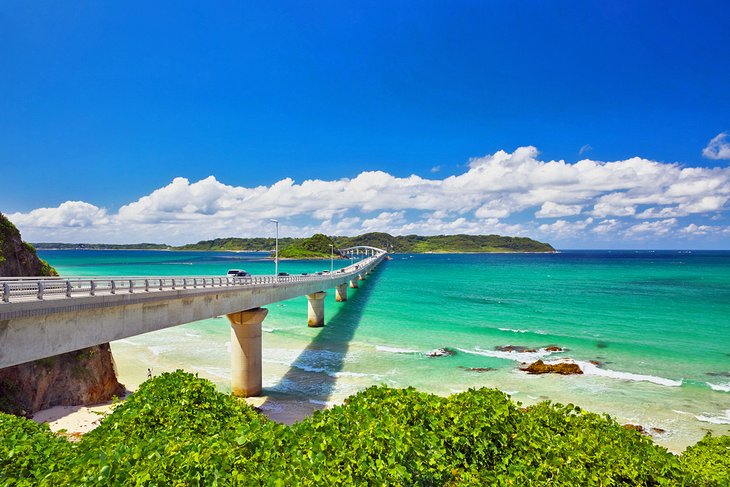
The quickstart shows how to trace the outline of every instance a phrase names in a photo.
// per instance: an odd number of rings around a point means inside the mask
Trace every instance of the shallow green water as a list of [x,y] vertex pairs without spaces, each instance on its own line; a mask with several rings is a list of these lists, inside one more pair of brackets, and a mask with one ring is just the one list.
[[[274,411],[298,403],[312,407],[341,401],[347,396],[374,383],[414,387],[441,394],[482,386],[498,387],[526,404],[545,399],[576,403],[588,409],[611,414],[620,420],[668,430],[654,439],[676,450],[700,439],[706,430],[727,434],[730,423],[730,252],[647,252],[567,251],[558,254],[396,255],[350,294],[348,303],[334,303],[333,292],[327,297],[325,329],[307,329],[305,297],[271,305],[264,326],[264,387],[270,398],[263,407]],[[216,381],[225,390],[229,380],[229,328],[226,318],[215,318],[113,343],[123,381],[133,386],[141,379],[133,370],[160,372],[181,367]],[[129,251],[42,251],[41,255],[65,275],[221,275],[231,268],[243,268],[255,274],[273,273],[273,263],[258,254],[201,252]],[[584,376],[529,376],[518,370],[521,364],[538,360],[570,359],[582,365]],[[310,262],[284,261],[280,269],[292,273],[329,269],[329,261]],[[425,354],[442,346],[457,351],[453,356],[433,358]],[[523,346],[537,351],[520,353],[495,350],[504,345]],[[567,351],[549,354],[542,347],[558,345]],[[480,372],[468,370],[475,367],[494,369]]]

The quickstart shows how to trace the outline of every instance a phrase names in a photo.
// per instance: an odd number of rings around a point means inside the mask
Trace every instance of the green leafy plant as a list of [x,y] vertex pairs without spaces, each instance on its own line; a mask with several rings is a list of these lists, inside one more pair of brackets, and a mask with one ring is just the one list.
[[237,398],[217,392],[212,383],[181,371],[151,378],[77,443],[71,443],[29,420],[0,414],[0,484],[5,485],[228,485],[577,485],[598,486],[727,485],[729,437],[707,437],[678,458],[635,431],[627,430],[607,416],[587,412],[575,406],[544,402],[524,409],[499,390],[475,389],[445,398],[407,388],[372,387],[347,399],[343,405],[319,412],[290,427],[270,421]]

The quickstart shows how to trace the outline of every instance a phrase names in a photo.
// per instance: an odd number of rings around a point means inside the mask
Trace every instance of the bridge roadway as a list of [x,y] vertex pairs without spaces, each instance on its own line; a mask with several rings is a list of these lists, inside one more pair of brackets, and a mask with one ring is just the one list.
[[371,247],[353,247],[344,251],[349,255],[358,255],[365,258],[335,272],[285,276],[254,276],[242,278],[210,276],[47,278],[0,278],[0,368],[11,366],[145,333],[226,314],[231,324],[232,393],[242,396],[260,395],[261,389],[261,325],[268,311],[262,306],[304,295],[308,297],[308,326],[323,326],[325,290],[335,288],[336,301],[346,301],[348,285],[353,289],[388,256],[385,251]]

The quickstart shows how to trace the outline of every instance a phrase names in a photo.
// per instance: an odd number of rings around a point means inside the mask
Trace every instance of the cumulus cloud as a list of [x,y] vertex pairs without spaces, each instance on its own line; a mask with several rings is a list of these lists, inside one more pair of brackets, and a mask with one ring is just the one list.
[[548,201],[543,203],[540,209],[534,214],[538,218],[549,218],[571,216],[580,214],[582,207],[581,205],[564,205],[552,202],[553,201]]
[[728,140],[728,134],[724,132],[714,137],[702,151],[703,156],[709,159],[715,160],[730,159],[730,143]]
[[557,238],[585,235],[607,235],[622,228],[628,238],[658,234],[665,229],[672,229],[679,219],[698,215],[710,218],[723,213],[730,198],[730,167],[702,168],[662,163],[636,157],[619,161],[603,162],[586,159],[574,163],[540,160],[536,147],[526,146],[511,152],[502,151],[470,160],[465,172],[439,179],[417,176],[397,177],[383,171],[365,171],[353,177],[334,180],[310,179],[299,182],[287,177],[268,186],[249,186],[243,181],[226,184],[211,176],[196,182],[180,177],[113,212],[83,201],[68,201],[54,208],[40,208],[27,213],[9,215],[24,232],[30,232],[36,241],[46,240],[49,235],[69,235],[72,228],[88,239],[95,235],[99,241],[129,241],[142,239],[178,243],[230,235],[269,235],[269,218],[278,218],[287,235],[299,236],[318,231],[340,234],[353,234],[365,231],[385,231],[396,234],[491,233]]
[[83,227],[100,226],[109,223],[106,210],[82,201],[67,201],[54,208],[39,208],[27,213],[12,213],[7,216],[18,226],[23,227],[28,226],[46,228],[73,227]]
[[699,225],[692,223],[680,229],[680,233],[686,234],[693,237],[697,237],[710,235],[725,236],[730,236],[730,226],[703,225]]
[[671,219],[660,220],[651,222],[647,221],[634,225],[627,229],[625,235],[629,236],[648,237],[652,237],[663,236],[667,234],[677,225],[677,218],[669,218]]

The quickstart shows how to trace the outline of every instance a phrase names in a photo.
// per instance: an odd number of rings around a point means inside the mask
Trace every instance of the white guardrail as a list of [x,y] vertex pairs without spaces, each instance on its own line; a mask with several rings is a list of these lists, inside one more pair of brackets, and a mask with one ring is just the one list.
[[338,278],[346,278],[360,273],[374,262],[381,259],[385,253],[362,260],[357,263],[331,273],[324,271],[315,273],[281,276],[265,275],[252,275],[244,277],[222,276],[158,276],[120,277],[116,276],[62,277],[0,278],[0,287],[1,303],[9,303],[14,301],[41,300],[52,298],[69,298],[83,296],[108,295],[112,294],[197,289],[256,286]]

